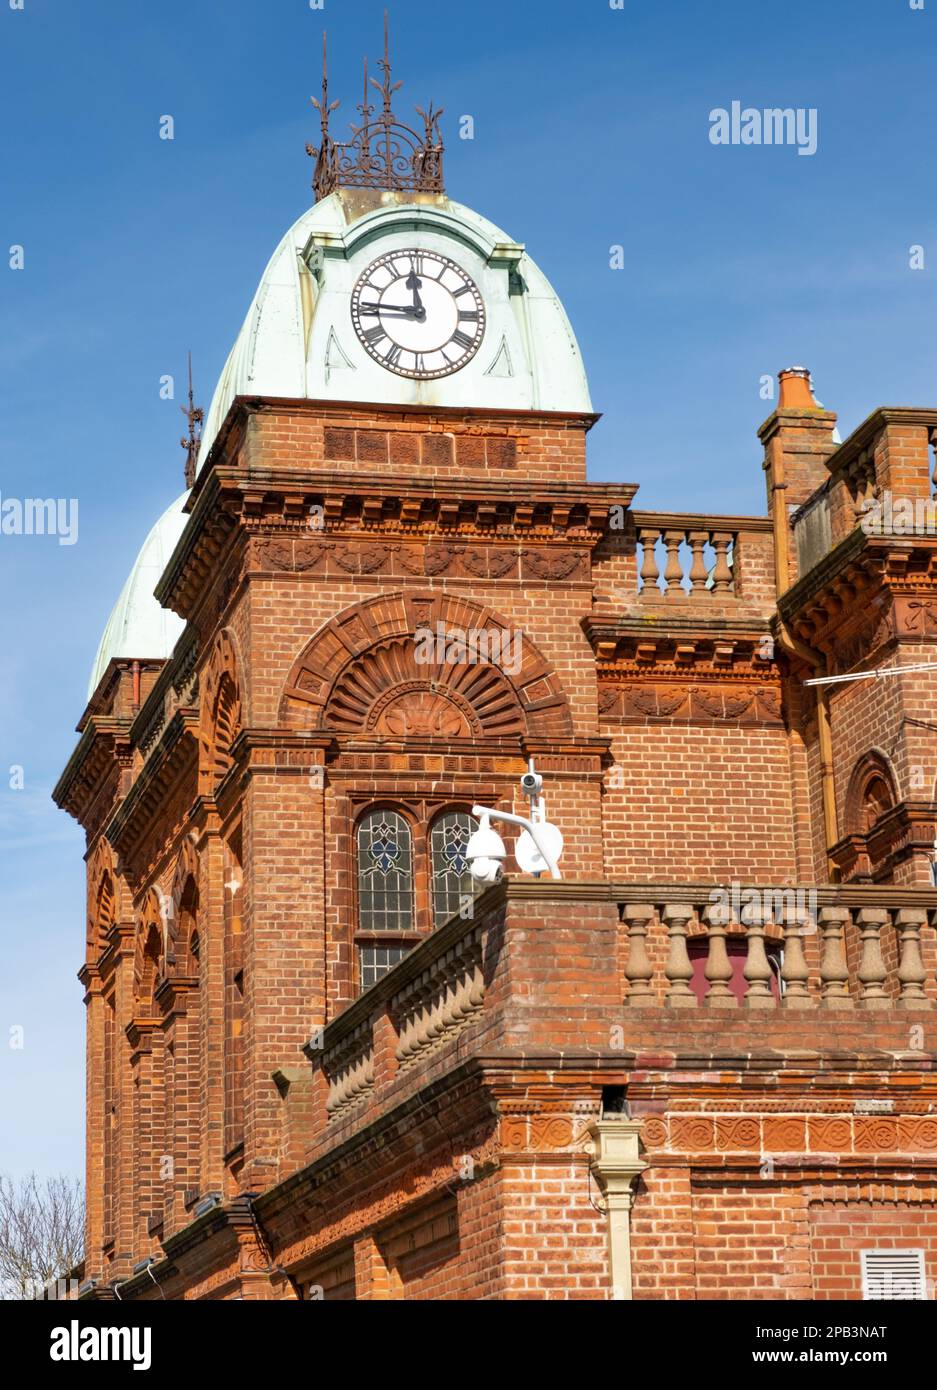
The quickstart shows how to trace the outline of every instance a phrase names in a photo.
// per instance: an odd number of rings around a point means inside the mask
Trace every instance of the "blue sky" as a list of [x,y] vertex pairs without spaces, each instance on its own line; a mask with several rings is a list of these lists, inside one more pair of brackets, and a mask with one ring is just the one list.
[[[591,477],[640,482],[640,506],[739,513],[765,510],[756,428],[771,406],[758,396],[761,376],[802,361],[846,434],[878,404],[934,404],[937,217],[934,201],[936,0],[790,0],[782,7],[746,0],[626,0],[619,11],[601,0],[397,0],[390,8],[401,105],[432,98],[446,106],[448,190],[525,242],[563,297],[584,352],[600,422],[591,438]],[[182,386],[186,349],[193,349],[199,398],[205,406],[270,252],[311,199],[304,143],[316,133],[308,96],[318,89],[322,25],[328,25],[339,122],[359,99],[361,56],[380,50],[382,0],[218,0],[24,0],[22,12],[0,0],[0,316],[1,495],[79,498],[79,543],[0,535],[2,671],[0,682],[0,928],[0,1170],[81,1171],[83,1140],[83,1007],[75,973],[83,958],[83,836],[48,798],[71,750],[95,648],[111,605],[150,525],[182,487],[179,401],[160,400],[159,378],[171,372]],[[820,146],[812,158],[791,148],[715,147],[708,140],[710,110],[741,104],[817,108]],[[475,117],[476,139],[455,138],[459,115]],[[25,247],[25,269],[7,270],[7,246]],[[175,140],[157,138],[161,115],[174,116]],[[925,270],[909,269],[910,246],[925,247]],[[25,789],[9,789],[8,767],[23,766]],[[609,269],[609,247],[624,246],[625,269]],[[22,1050],[7,1046],[14,1026],[25,1029]]]

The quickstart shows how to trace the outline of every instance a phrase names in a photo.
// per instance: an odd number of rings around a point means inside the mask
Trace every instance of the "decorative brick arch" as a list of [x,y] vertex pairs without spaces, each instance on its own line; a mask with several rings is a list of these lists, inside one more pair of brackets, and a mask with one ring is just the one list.
[[241,665],[234,636],[228,629],[219,636],[206,670],[200,712],[199,792],[210,796],[231,766],[231,747],[241,727],[242,711],[242,685],[240,677]]
[[198,952],[199,859],[195,847],[194,836],[188,835],[183,842],[176,864],[171,895],[172,908],[169,924],[169,953],[173,964],[184,973],[190,973]]
[[899,800],[897,779],[889,759],[881,750],[873,749],[862,756],[856,764],[851,775],[845,799],[845,822],[847,834],[866,835],[882,815]]
[[158,893],[151,889],[146,895],[139,915],[135,937],[134,962],[134,993],[135,1013],[149,1018],[155,1009],[154,997],[157,984],[165,972],[166,948],[164,921],[161,903]]
[[[562,737],[572,732],[572,721],[567,701],[551,668],[528,637],[496,613],[466,598],[446,593],[400,593],[379,597],[354,605],[336,616],[312,638],[294,664],[282,697],[279,715],[281,724],[298,729],[320,728],[395,736],[488,737]],[[519,642],[520,650],[508,645],[511,661],[497,665],[485,660],[446,662],[444,649],[429,659],[418,659],[417,633],[486,633],[490,652],[496,642]]]
[[87,960],[94,960],[106,948],[108,935],[112,926],[121,919],[121,885],[111,845],[101,836],[88,863],[88,895]]

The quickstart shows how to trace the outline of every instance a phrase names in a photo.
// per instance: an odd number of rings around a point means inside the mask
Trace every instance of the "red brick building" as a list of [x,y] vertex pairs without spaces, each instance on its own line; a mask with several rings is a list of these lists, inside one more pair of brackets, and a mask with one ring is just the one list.
[[[937,1273],[936,891],[937,672],[807,686],[806,680],[937,661],[937,530],[933,523],[935,409],[879,408],[842,444],[801,368],[782,373],[778,406],[760,428],[768,497],[764,516],[653,514],[635,505],[636,486],[589,484],[585,457],[594,416],[578,348],[559,299],[521,245],[444,194],[437,119],[416,135],[396,123],[386,89],[363,131],[341,146],[326,129],[315,153],[317,201],[275,252],[216,391],[184,494],[154,529],[105,632],[75,750],[54,795],[87,831],[88,1221],[84,1297],[211,1299],[859,1298],[925,1296]],[[477,893],[464,853],[475,803],[521,812],[519,777],[533,757],[544,778],[550,817],[565,833],[561,882],[519,874]],[[404,150],[403,164],[373,153],[389,130]]]

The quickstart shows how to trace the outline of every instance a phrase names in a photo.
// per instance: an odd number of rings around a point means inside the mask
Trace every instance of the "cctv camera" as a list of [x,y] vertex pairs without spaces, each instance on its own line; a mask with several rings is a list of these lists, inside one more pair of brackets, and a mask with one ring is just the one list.
[[528,796],[534,796],[539,794],[543,785],[543,779],[538,773],[528,772],[521,776],[520,783],[522,791]]
[[478,882],[485,884],[496,884],[502,879],[504,870],[501,862],[495,859],[477,858],[472,861],[470,866],[472,875]]

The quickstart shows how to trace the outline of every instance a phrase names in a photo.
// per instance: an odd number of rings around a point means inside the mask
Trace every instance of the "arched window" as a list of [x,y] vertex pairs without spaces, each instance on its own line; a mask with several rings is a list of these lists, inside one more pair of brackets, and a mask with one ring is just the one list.
[[365,931],[396,933],[413,930],[413,866],[412,837],[408,822],[398,812],[380,809],[367,813],[359,823],[357,835],[358,913],[359,929]]
[[410,944],[402,945],[393,938],[414,930],[413,893],[413,839],[408,822],[396,811],[371,811],[358,822],[358,930],[383,934],[389,940],[364,942],[358,945],[359,984],[362,991],[370,988],[408,953]]
[[470,837],[478,827],[477,823],[467,812],[453,811],[440,816],[432,825],[430,838],[432,903],[434,924],[437,928],[460,911],[466,898],[473,897],[478,886],[472,876],[466,855],[466,849]]
[[891,788],[884,776],[875,772],[865,785],[862,794],[862,808],[863,830],[870,831],[885,812],[894,803]]

